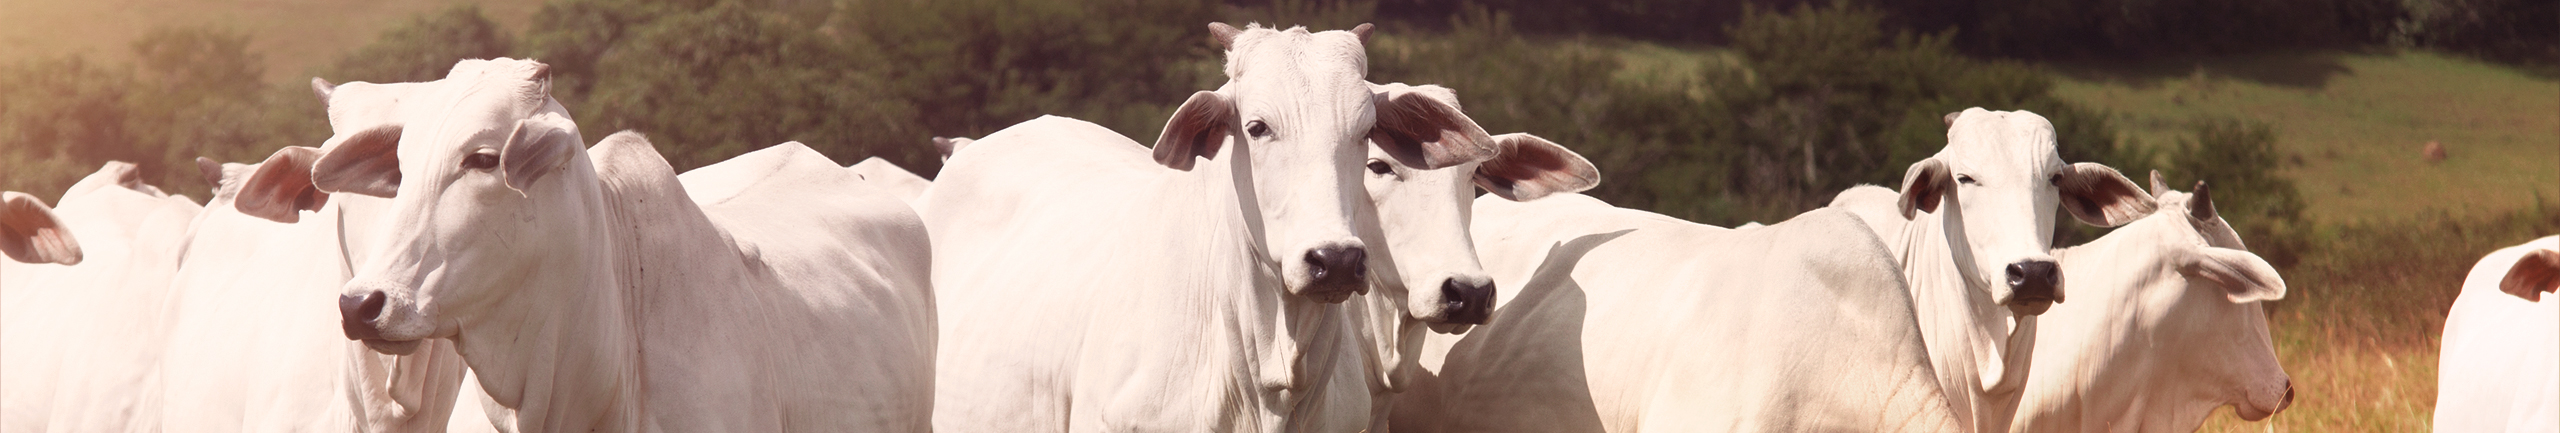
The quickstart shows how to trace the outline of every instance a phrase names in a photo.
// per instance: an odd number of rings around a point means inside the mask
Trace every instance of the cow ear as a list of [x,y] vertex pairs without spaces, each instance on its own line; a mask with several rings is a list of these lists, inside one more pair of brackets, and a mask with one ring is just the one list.
[[2225,289],[2228,299],[2235,303],[2279,300],[2285,296],[2286,284],[2276,270],[2261,257],[2246,251],[2218,247],[2198,246],[2182,256],[2179,268],[2181,273],[2191,278],[2199,278],[2213,283]]
[[323,149],[322,155],[311,164],[309,178],[312,184],[321,191],[330,193],[345,192],[387,198],[395,197],[400,183],[399,161],[397,154],[403,126],[396,124],[373,127],[357,133],[345,140]]
[[499,154],[507,186],[522,194],[536,181],[559,168],[572,159],[571,155],[583,145],[582,139],[574,127],[555,114],[544,113],[520,121]]
[[2527,254],[2511,267],[2500,283],[2500,290],[2528,301],[2538,302],[2542,292],[2560,292],[2560,250],[2535,250]]
[[2153,212],[2157,206],[2157,201],[2115,169],[2096,163],[2076,163],[2065,168],[2055,179],[2064,208],[2077,219],[2088,224],[2104,227],[2114,227],[2129,223]]
[[289,146],[277,151],[261,163],[234,195],[233,206],[243,214],[282,223],[297,223],[300,211],[317,211],[327,202],[328,195],[317,188],[312,177],[314,172],[313,168],[322,157],[317,148]]
[[1355,36],[1358,41],[1365,45],[1369,43],[1371,34],[1374,27],[1372,23],[1363,23],[1358,25],[1349,31]]
[[221,190],[225,171],[222,163],[209,158],[200,156],[195,159],[196,168],[198,168],[200,178],[217,194]]
[[1898,203],[1901,214],[1907,219],[1916,217],[1916,212],[1937,212],[1939,208],[1955,200],[1956,184],[1951,170],[1943,160],[1928,158],[1915,163],[1906,170]]
[[1500,197],[1515,201],[1535,200],[1552,194],[1578,192],[1590,189],[1600,181],[1600,172],[1583,157],[1551,141],[1525,133],[1512,133],[1493,137],[1499,152],[1495,157],[1477,166],[1473,178],[1474,183]]
[[12,191],[0,193],[0,251],[13,260],[25,263],[75,265],[83,261],[83,254],[77,241],[47,205],[32,195]]
[[1387,153],[1407,166],[1430,170],[1489,159],[1498,153],[1492,138],[1456,106],[1454,94],[1439,86],[1412,86],[1400,84],[1376,85],[1372,84],[1376,118],[1369,139]]
[[1214,156],[1235,128],[1236,113],[1231,101],[1225,96],[1213,91],[1198,91],[1183,103],[1169,120],[1153,147],[1153,158],[1162,165],[1178,170],[1189,171],[1197,159]]

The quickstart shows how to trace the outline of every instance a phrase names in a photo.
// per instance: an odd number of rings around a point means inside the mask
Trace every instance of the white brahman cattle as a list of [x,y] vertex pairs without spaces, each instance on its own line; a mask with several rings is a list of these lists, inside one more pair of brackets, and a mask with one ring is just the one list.
[[[1347,412],[1365,405],[1368,411],[1327,417],[1331,419],[1368,422],[1325,430],[1386,432],[1394,396],[1412,375],[1421,374],[1418,362],[1426,333],[1459,333],[1488,319],[1497,289],[1479,261],[1468,229],[1477,188],[1514,201],[1534,200],[1551,194],[1579,192],[1598,185],[1599,170],[1577,153],[1544,139],[1523,132],[1492,136],[1495,153],[1489,160],[1437,169],[1419,168],[1376,144],[1369,146],[1363,181],[1369,200],[1359,203],[1357,227],[1368,249],[1371,293],[1353,298],[1342,309],[1361,351],[1347,353],[1337,361],[1334,391],[1327,404]],[[1463,113],[1463,109],[1452,91],[1441,86],[1390,84],[1382,86],[1429,97]]]
[[892,194],[903,201],[912,202],[931,186],[930,181],[887,160],[877,157],[871,157],[847,167],[864,181]]
[[979,139],[951,158],[918,204],[934,236],[934,272],[943,337],[937,365],[935,429],[942,431],[1285,431],[1317,427],[1331,413],[1323,402],[1330,384],[1335,362],[1354,346],[1335,304],[1366,288],[1367,248],[1354,229],[1364,150],[1372,140],[1414,167],[1439,168],[1490,158],[1491,138],[1453,107],[1402,88],[1364,82],[1366,25],[1348,32],[1210,26],[1227,51],[1229,84],[1195,94],[1173,115],[1151,152],[1099,125],[1056,117],[1038,118]]
[[165,316],[169,283],[189,221],[202,207],[185,197],[168,195],[140,181],[134,164],[111,161],[70,188],[52,211],[69,237],[50,241],[48,256],[63,252],[61,242],[77,239],[77,265],[31,264],[0,260],[0,334],[0,400],[0,432],[83,432],[124,431],[147,428],[153,407],[145,396],[157,379],[159,356],[166,335]]
[[2560,237],[2552,235],[2489,253],[2472,268],[2448,314],[2443,332],[2433,427],[2438,431],[2487,432],[2560,432],[2560,300],[2546,299],[2545,293],[2560,291]]
[[1503,289],[1489,322],[1459,336],[1429,335],[1420,364],[1392,405],[1395,432],[1478,431],[1564,432],[1637,431],[1949,431],[1957,425],[1932,374],[1911,301],[1889,253],[1854,215],[1836,210],[1817,210],[1778,224],[1749,230],[1730,230],[1612,206],[1585,195],[1560,194],[1525,203],[1484,196],[1473,201],[1473,239],[1485,265]]
[[[364,229],[374,226],[340,218],[354,207],[380,209],[383,199],[347,194],[332,196],[312,190],[309,180],[269,183],[276,187],[300,187],[291,191],[250,191],[246,198],[255,203],[242,207],[243,187],[253,175],[305,177],[318,149],[288,146],[258,165],[218,164],[199,159],[216,191],[194,224],[185,259],[172,282],[171,336],[162,362],[161,411],[155,421],[169,430],[204,432],[444,431],[460,391],[463,363],[447,342],[434,342],[414,354],[399,356],[375,354],[341,336],[334,299],[348,275],[351,245],[365,245],[367,237],[343,228]],[[275,211],[300,219],[309,210],[309,221],[287,224],[240,212],[242,208]],[[451,425],[490,430],[486,416],[450,419]],[[352,89],[340,96],[361,95]]]
[[547,65],[499,58],[475,73],[448,76],[454,87],[425,95],[439,111],[407,113],[402,122],[357,135],[313,164],[312,180],[319,189],[392,198],[380,246],[347,284],[339,303],[346,336],[388,353],[407,353],[427,338],[453,339],[487,394],[510,410],[521,431],[922,431],[929,427],[934,341],[926,243],[922,223],[897,199],[871,189],[835,163],[802,146],[775,146],[788,163],[721,200],[696,203],[661,156],[638,134],[615,134],[587,150],[563,108],[548,96]]
[[2154,171],[2153,191],[2160,209],[2089,243],[2054,251],[2071,283],[2072,302],[2056,304],[2040,318],[2033,367],[2011,430],[2041,432],[2136,431],[2194,431],[2216,407],[2234,405],[2240,418],[2256,421],[2283,410],[2292,401],[2291,381],[2275,357],[2263,302],[2283,298],[2287,286],[2271,265],[2248,251],[2232,227],[2215,212],[2207,187],[2200,181],[2192,194],[2167,190]]
[[[2003,112],[1973,108],[1949,115],[1948,147],[1909,168],[1900,193],[1877,186],[1859,186],[1840,193],[1830,206],[1855,211],[1894,253],[1902,267],[1939,380],[1965,430],[2004,433],[2016,410],[2021,387],[2030,371],[2037,315],[2065,297],[2063,273],[2049,252],[2057,205],[2084,223],[2110,227],[2125,224],[2154,210],[2154,199],[2114,169],[2095,163],[2066,164],[2058,158],[2053,126],[2043,117],[2025,111]],[[1913,213],[1933,206],[1938,212]]]

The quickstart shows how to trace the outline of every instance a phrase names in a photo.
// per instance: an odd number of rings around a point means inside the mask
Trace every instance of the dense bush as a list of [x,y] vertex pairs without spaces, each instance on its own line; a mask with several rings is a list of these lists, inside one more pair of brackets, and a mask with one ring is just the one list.
[[325,78],[338,82],[359,81],[382,83],[427,81],[442,78],[459,59],[492,58],[508,55],[513,47],[512,38],[475,5],[465,4],[434,13],[424,14],[386,31],[381,37],[336,62]]
[[2248,242],[2252,250],[2281,268],[2291,268],[2308,245],[2311,234],[2303,215],[2305,204],[2296,185],[2289,179],[2283,177],[2273,168],[2283,166],[2283,159],[2274,146],[2276,134],[2267,124],[2231,119],[2209,119],[2195,124],[2192,138],[2182,140],[2167,154],[2163,174],[2171,189],[2189,190],[2201,180],[2211,187],[2216,208]]
[[2405,42],[2470,54],[2492,60],[2513,63],[2537,64],[2545,68],[2560,67],[2560,2],[2545,0],[2411,0],[2410,18],[2401,23]]
[[261,158],[273,148],[296,143],[286,138],[296,131],[326,130],[317,105],[306,88],[283,92],[256,81],[263,70],[259,57],[247,52],[247,35],[200,28],[155,29],[132,44],[133,64],[105,64],[77,56],[23,62],[0,67],[0,144],[0,161],[9,168],[0,172],[6,187],[50,198],[108,160],[138,163],[146,180],[166,190],[203,197],[208,190],[191,161],[200,155],[228,161]]
[[912,126],[907,107],[870,74],[881,68],[848,58],[845,50],[802,25],[775,14],[754,11],[734,2],[677,14],[634,29],[621,48],[606,53],[595,65],[603,73],[594,77],[594,91],[574,110],[590,140],[624,129],[645,132],[678,170],[690,169],[785,141],[799,141],[846,164],[876,154],[904,164],[931,159],[924,132]]
[[1212,89],[1221,81],[1217,51],[1204,25],[1216,19],[1212,3],[1193,0],[1134,0],[1099,2],[1065,2],[1032,0],[863,0],[847,2],[837,21],[851,46],[877,53],[883,77],[896,96],[914,105],[917,116],[910,121],[921,132],[910,141],[922,147],[927,135],[979,136],[1047,113],[1090,120],[1149,143],[1175,108],[1193,92]]

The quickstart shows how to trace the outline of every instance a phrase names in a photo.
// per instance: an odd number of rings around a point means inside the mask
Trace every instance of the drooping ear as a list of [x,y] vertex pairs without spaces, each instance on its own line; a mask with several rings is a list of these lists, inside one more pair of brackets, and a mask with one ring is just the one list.
[[2190,216],[2199,221],[2210,221],[2219,217],[2217,209],[2213,203],[2208,184],[2200,179],[2194,188],[2188,205]]
[[1217,41],[1223,50],[1232,50],[1234,39],[1244,31],[1227,24],[1218,22],[1212,22],[1207,25],[1215,41]]
[[1368,44],[1370,40],[1370,35],[1374,27],[1371,23],[1361,23],[1349,31],[1356,37],[1356,39],[1364,45]]
[[2084,162],[2073,164],[2065,168],[2057,179],[2062,206],[2077,219],[2088,224],[2105,227],[2114,227],[2129,223],[2153,212],[2157,206],[2157,201],[2138,186],[2114,169],[2101,164]]
[[1956,191],[1953,173],[1944,161],[1933,158],[1928,158],[1915,163],[1908,168],[1902,185],[1898,206],[1902,216],[1908,219],[1915,218],[1918,212],[1937,212],[1941,206],[1954,199]]
[[2149,172],[2149,178],[2150,192],[2155,199],[2164,196],[2169,190],[2165,185],[2163,173],[2155,169]]
[[324,79],[317,77],[313,77],[310,84],[315,94],[322,103],[327,103],[334,92],[336,85]]
[[2526,254],[2512,267],[2500,282],[2500,290],[2528,301],[2539,302],[2540,294],[2544,292],[2560,292],[2560,250],[2536,250]]
[[322,149],[322,155],[310,165],[309,182],[321,191],[330,193],[345,192],[385,198],[394,198],[401,182],[397,152],[402,134],[402,125],[392,124],[372,128],[359,132],[336,144]]
[[32,195],[13,191],[0,192],[0,251],[13,260],[25,263],[75,265],[83,261],[83,254],[77,241],[46,204]]
[[1552,194],[1578,192],[1590,189],[1600,181],[1600,173],[1587,159],[1551,141],[1525,133],[1511,133],[1492,137],[1499,151],[1496,156],[1477,166],[1473,178],[1474,183],[1500,197],[1515,201],[1535,200]]
[[318,189],[313,180],[314,166],[322,157],[317,148],[290,146],[277,151],[261,163],[234,195],[233,206],[243,214],[282,223],[297,223],[299,211],[317,211],[327,202],[328,194]]
[[2214,283],[2225,289],[2228,299],[2235,303],[2279,300],[2285,296],[2286,284],[2274,268],[2262,258],[2246,251],[2217,247],[2199,246],[2182,255],[2179,269],[2182,274]]
[[[1213,157],[1236,127],[1236,112],[1230,101],[1223,95],[1213,91],[1198,91],[1182,104],[1168,121],[1153,148],[1154,159],[1162,165],[1178,170],[1189,171],[1197,158]],[[1213,30],[1224,25],[1213,22]]]
[[572,153],[581,149],[583,142],[573,124],[567,124],[562,117],[552,113],[544,113],[519,121],[500,153],[500,160],[507,186],[522,194],[536,181],[570,161]]
[[1371,84],[1376,118],[1368,139],[1407,166],[1430,170],[1489,159],[1498,153],[1491,136],[1456,106],[1454,93],[1443,87],[1434,85],[1412,86],[1401,84]]

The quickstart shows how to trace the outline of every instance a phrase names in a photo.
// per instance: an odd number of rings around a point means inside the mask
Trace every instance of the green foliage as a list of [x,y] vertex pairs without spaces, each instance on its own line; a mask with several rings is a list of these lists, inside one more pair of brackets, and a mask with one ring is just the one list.
[[510,37],[475,5],[465,4],[436,13],[420,16],[388,31],[380,38],[337,62],[328,76],[334,81],[397,82],[429,81],[442,78],[458,60],[494,58],[506,55],[512,48]]
[[295,143],[280,138],[323,124],[307,91],[278,93],[258,84],[255,78],[263,72],[259,57],[246,51],[247,37],[242,33],[199,28],[157,29],[132,44],[136,61],[130,65],[101,64],[76,56],[0,66],[0,144],[0,158],[10,169],[0,177],[7,187],[47,197],[111,160],[137,163],[148,181],[166,190],[203,197],[208,190],[191,161],[200,155],[225,160],[260,158],[275,147]]
[[2409,0],[2411,17],[2399,23],[2408,42],[2469,54],[2496,61],[2537,65],[2546,69],[2560,66],[2560,3],[2547,0]]
[[2106,0],[2082,1],[2000,0],[1918,0],[1871,2],[1894,11],[1902,24],[1921,29],[1963,29],[1960,45],[1977,53],[2032,57],[2073,56],[2180,55],[2260,52],[2285,49],[2369,46],[2390,38],[2396,21],[2405,14],[2398,0]]
[[2211,119],[2195,124],[2193,139],[2182,140],[2168,155],[2163,174],[2172,189],[2190,189],[2200,180],[2211,186],[2216,209],[2249,242],[2253,250],[2279,267],[2289,267],[2297,262],[2308,242],[2301,194],[2292,181],[2279,175],[2273,168],[2282,166],[2281,154],[2274,147],[2275,133],[2269,125],[2230,119]]
[[[877,54],[883,77],[896,96],[916,107],[912,125],[933,136],[978,136],[1045,114],[1054,114],[1092,121],[1146,142],[1159,133],[1166,118],[1192,92],[1211,89],[1219,82],[1218,55],[1203,25],[1214,20],[1212,4],[1195,0],[1135,0],[1100,2],[1065,2],[1030,0],[848,0],[836,19],[848,44]],[[910,141],[921,147],[926,137],[921,133]]]
[[637,28],[620,49],[610,51],[596,63],[596,69],[613,72],[599,77],[580,120],[587,136],[600,139],[606,133],[627,129],[646,132],[679,170],[717,162],[748,151],[795,139],[845,162],[876,154],[903,163],[932,159],[922,132],[910,126],[908,108],[868,72],[874,72],[816,33],[781,16],[753,11],[738,3],[725,3],[698,11],[676,14]]

